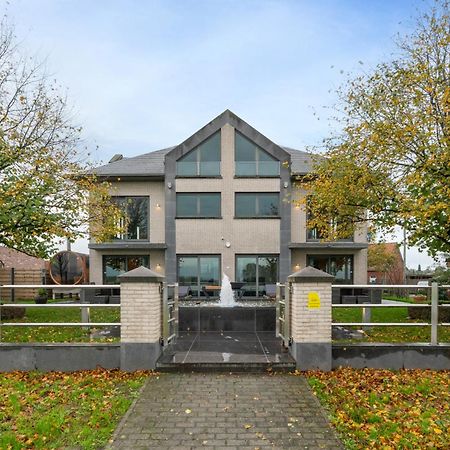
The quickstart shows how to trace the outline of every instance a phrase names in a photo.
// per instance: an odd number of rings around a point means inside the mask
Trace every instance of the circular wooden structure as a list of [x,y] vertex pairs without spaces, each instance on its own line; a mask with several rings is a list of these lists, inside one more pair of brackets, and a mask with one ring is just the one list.
[[49,265],[49,273],[51,278],[55,284],[69,285],[86,284],[89,282],[89,260],[87,255],[66,250],[59,252],[51,258]]

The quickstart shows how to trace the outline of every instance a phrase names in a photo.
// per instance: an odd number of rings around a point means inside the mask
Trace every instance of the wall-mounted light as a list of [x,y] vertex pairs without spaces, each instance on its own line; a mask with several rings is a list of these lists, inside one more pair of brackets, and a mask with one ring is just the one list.
[[295,209],[300,209],[300,205],[298,203],[296,204],[295,205]]
[[283,185],[285,189],[288,188],[289,184],[288,182],[284,182]]
[[300,265],[298,264],[295,265],[295,270],[298,270],[296,271],[300,270]]
[[225,244],[226,247],[229,248],[231,247],[231,244],[228,240]]
[[160,270],[161,268],[161,266],[158,262],[156,265],[156,270]]
[[158,203],[156,205],[157,210],[158,209],[162,206]]
[[168,189],[171,189],[172,188],[172,184],[173,183],[169,182],[167,184]]

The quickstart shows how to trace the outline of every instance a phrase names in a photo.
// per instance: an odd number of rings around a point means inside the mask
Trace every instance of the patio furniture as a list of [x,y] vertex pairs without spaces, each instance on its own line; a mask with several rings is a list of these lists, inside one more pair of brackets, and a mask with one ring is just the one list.
[[266,284],[265,287],[265,297],[272,299],[275,299],[276,297],[277,288],[276,284]]
[[242,298],[243,294],[243,290],[242,289],[245,285],[247,283],[243,282],[230,282],[232,290],[236,292],[236,298],[238,299]]
[[178,298],[181,299],[186,299],[191,297],[191,293],[190,288],[189,286],[179,286],[178,289]]

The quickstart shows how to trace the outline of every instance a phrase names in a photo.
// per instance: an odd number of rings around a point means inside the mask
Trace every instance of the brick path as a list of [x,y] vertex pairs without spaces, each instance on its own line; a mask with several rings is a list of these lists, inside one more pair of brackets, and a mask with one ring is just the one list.
[[284,449],[288,448],[307,449],[343,449],[341,444],[330,427],[318,402],[311,392],[304,377],[286,374],[280,375],[252,374],[230,374],[166,373],[149,379],[140,397],[119,425],[108,448],[133,450],[144,449],[240,449]]

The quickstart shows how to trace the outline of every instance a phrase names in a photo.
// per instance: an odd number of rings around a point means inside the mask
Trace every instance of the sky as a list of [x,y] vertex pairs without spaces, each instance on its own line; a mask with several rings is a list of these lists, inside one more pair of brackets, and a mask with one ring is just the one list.
[[[13,23],[23,52],[46,60],[47,72],[62,85],[72,109],[73,121],[83,127],[83,141],[97,163],[106,162],[116,153],[131,156],[179,144],[227,108],[231,110],[276,143],[299,149],[317,145],[330,134],[330,108],[336,102],[335,90],[349,75],[372,70],[377,63],[391,59],[396,50],[395,37],[411,30],[418,12],[430,8],[431,1],[413,0],[165,0],[158,1],[129,0],[0,0],[9,21]],[[425,254],[411,248],[408,252],[408,266],[415,269],[419,263],[423,268],[434,262]],[[75,250],[87,252],[86,240],[73,245]]]

